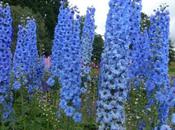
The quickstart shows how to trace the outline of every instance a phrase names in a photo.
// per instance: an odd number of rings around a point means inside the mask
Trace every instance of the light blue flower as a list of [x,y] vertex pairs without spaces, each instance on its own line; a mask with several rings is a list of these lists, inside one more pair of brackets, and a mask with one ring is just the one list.
[[174,126],[175,124],[175,113],[173,113],[172,116],[171,121]]
[[110,0],[109,4],[110,8],[107,19],[106,26],[105,40],[104,49],[102,55],[100,67],[100,77],[98,86],[98,90],[97,113],[97,121],[99,124],[99,130],[109,129],[112,130],[122,130],[126,129],[125,126],[125,110],[124,108],[127,97],[128,90],[129,90],[127,82],[128,80],[129,55],[129,28],[130,24],[129,20],[131,15],[131,5],[132,5],[130,0],[125,1],[121,0],[116,1],[114,0]]
[[75,109],[72,107],[66,107],[64,111],[65,111],[66,116],[71,117],[73,116]]
[[76,112],[73,117],[74,121],[77,123],[81,122],[82,118],[82,114],[77,112]]
[[[148,97],[148,100],[153,100],[153,101],[158,103],[158,109],[159,113],[158,113],[160,124],[167,124],[168,114],[169,116],[169,109],[172,105],[172,101],[173,97],[170,96],[174,90],[174,89],[170,84],[168,73],[169,52],[169,36],[168,38],[169,32],[169,13],[166,9],[166,7],[160,7],[160,8],[156,10],[154,15],[150,17],[150,27],[148,32],[150,39],[150,51],[149,62],[149,66],[146,84],[146,88]],[[155,95],[155,99],[152,99],[153,96],[150,95]]]
[[56,81],[52,78],[54,77],[50,77],[47,81],[47,84],[50,86],[54,86],[55,82]]
[[[76,8],[72,8],[66,7],[64,2],[62,2],[62,4],[60,8],[60,12],[58,16],[58,22],[55,28],[54,42],[53,43],[51,61],[51,73],[53,78],[58,79],[59,82],[61,87],[60,90],[60,101],[59,105],[61,109],[62,110],[63,110],[68,117],[73,117],[74,113],[79,112],[80,110],[81,103],[81,99],[80,97],[82,93],[81,90],[81,53],[80,26],[80,17]],[[53,81],[49,79],[48,81]]]
[[95,32],[95,19],[94,21],[95,8],[88,8],[86,12],[86,16],[85,18],[83,30],[81,38],[81,58],[82,66],[81,64],[82,70],[82,75],[84,76],[89,74],[91,69],[90,68],[92,53],[93,48],[93,44]]
[[21,87],[21,83],[19,81],[15,81],[13,85],[13,87],[15,91],[20,89]]

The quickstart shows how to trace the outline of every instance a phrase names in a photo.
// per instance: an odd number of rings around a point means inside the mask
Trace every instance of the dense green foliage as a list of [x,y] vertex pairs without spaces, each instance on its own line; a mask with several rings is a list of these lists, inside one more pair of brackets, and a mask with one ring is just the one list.
[[[146,95],[146,91],[143,86],[140,86],[139,90],[134,87],[131,89],[126,106],[127,120],[127,125],[128,129],[134,130],[138,129],[141,124],[144,123],[146,127],[146,130],[150,130],[151,128],[155,127],[158,119],[157,110],[155,106],[155,105],[148,109],[145,109],[145,108],[148,103]],[[148,116],[149,114],[149,118],[147,118]]]
[[23,7],[27,7],[31,9],[36,13],[40,13],[42,17],[42,18],[45,22],[47,28],[51,37],[53,37],[54,28],[57,20],[56,20],[57,18],[58,10],[60,6],[60,0],[2,0],[5,2],[9,3],[11,5],[18,5]]
[[12,12],[16,12],[14,19],[16,19],[15,22],[16,25],[21,16],[34,16],[34,17],[37,21],[39,28],[38,30],[39,34],[38,34],[40,38],[38,39],[38,43],[41,44],[44,49],[40,51],[45,54],[50,55],[51,53],[52,40],[53,38],[54,32],[54,28],[56,24],[58,12],[60,5],[60,0],[3,0],[3,1],[8,3],[13,6],[15,7],[13,9],[12,7]]
[[103,47],[104,43],[103,39],[101,35],[97,35],[96,33],[93,46],[93,55],[92,59],[95,63],[99,64],[100,62],[101,54],[103,50]]
[[3,122],[3,120],[0,120],[0,130],[96,130],[97,128],[97,124],[95,123],[96,107],[96,102],[95,102],[97,97],[96,92],[97,94],[97,84],[98,70],[94,69],[93,68],[91,75],[92,80],[89,83],[90,88],[89,86],[87,93],[83,95],[83,106],[81,110],[83,114],[83,118],[82,123],[76,124],[72,119],[68,118],[62,113],[64,115],[59,118],[57,111],[59,100],[59,93],[60,87],[59,83],[57,83],[52,87],[47,86],[43,80],[43,85],[40,91],[32,95],[28,94],[28,93],[24,87],[18,91],[17,92],[13,91],[14,99],[14,112],[9,120],[10,121]]
[[169,64],[172,64],[170,63],[175,61],[175,52],[173,44],[171,40],[170,41],[169,54]]
[[146,14],[142,12],[141,15],[141,20],[142,18],[141,23],[141,29],[142,31],[149,28],[150,24],[150,22],[149,18]]
[[40,54],[41,54],[43,50],[41,49],[46,48],[50,49],[48,45],[50,44],[50,39],[48,37],[48,33],[46,29],[45,22],[43,20],[41,15],[39,14],[41,13],[35,13],[30,9],[27,7],[15,6],[10,7],[12,8],[13,24],[13,30],[14,28],[13,35],[13,45],[12,50],[14,51],[16,43],[17,37],[18,28],[18,24],[20,23],[22,18],[21,18],[22,16],[25,20],[26,17],[32,17],[36,19],[37,23],[37,34],[38,46]]

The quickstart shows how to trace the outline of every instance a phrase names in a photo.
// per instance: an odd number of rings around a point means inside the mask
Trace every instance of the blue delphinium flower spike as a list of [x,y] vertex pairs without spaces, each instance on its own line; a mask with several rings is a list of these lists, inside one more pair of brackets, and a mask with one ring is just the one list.
[[110,0],[110,4],[109,2],[110,8],[106,24],[105,43],[104,50],[102,56],[101,66],[100,71],[100,78],[98,90],[97,114],[97,121],[99,124],[99,130],[109,129],[112,130],[125,130],[125,110],[124,108],[128,93],[128,87],[127,83],[128,79],[129,55],[129,28],[130,24],[129,23],[131,8],[131,1],[129,0],[124,1],[122,0],[114,1],[116,0]]
[[0,41],[0,106],[2,105],[0,112],[2,113],[2,117],[4,120],[8,119],[8,118],[13,110],[12,102],[13,100],[10,87],[10,76],[12,60],[10,59],[12,59],[11,48],[10,50],[12,39],[12,23],[11,10],[9,5],[8,4],[4,5],[3,3],[0,3]]
[[92,47],[94,39],[95,31],[95,19],[94,21],[95,8],[88,8],[86,14],[83,30],[81,38],[81,54],[82,70],[82,75],[85,76],[83,75],[88,75],[90,72],[90,68],[92,53],[93,48]]

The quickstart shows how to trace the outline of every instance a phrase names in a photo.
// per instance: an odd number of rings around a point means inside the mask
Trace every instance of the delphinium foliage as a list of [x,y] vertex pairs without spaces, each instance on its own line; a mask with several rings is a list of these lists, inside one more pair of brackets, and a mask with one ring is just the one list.
[[99,130],[109,129],[112,130],[125,130],[125,108],[124,108],[128,92],[128,88],[127,81],[128,77],[127,75],[128,71],[129,55],[129,27],[129,23],[131,8],[131,1],[129,0],[124,1],[122,0],[111,0],[109,4],[110,8],[108,15],[106,28],[105,41],[105,47],[102,56],[100,75],[99,88],[97,107],[97,121],[99,124]]
[[16,90],[20,89],[22,85],[23,86],[26,87],[29,93],[33,93],[33,90],[38,89],[39,85],[40,87],[41,81],[42,71],[39,70],[43,67],[39,65],[39,61],[40,63],[37,49],[36,32],[36,24],[34,19],[28,18],[25,20],[23,20],[23,23],[19,25],[18,30],[19,28],[18,35],[16,50],[14,55],[13,64],[13,68],[14,80],[13,89]]
[[11,113],[13,109],[12,108],[12,98],[10,86],[10,80],[11,62],[11,52],[10,48],[12,39],[12,23],[11,10],[9,5],[7,4],[0,3],[0,113],[2,114],[2,118],[5,119],[7,119]]
[[[149,30],[150,44],[150,62],[148,79],[146,83],[146,87],[148,95],[149,100],[151,100],[149,105],[152,103],[156,103],[158,111],[159,121],[157,125],[162,125],[167,124],[167,122],[169,111],[169,107],[173,105],[172,99],[173,88],[170,87],[170,83],[168,75],[168,60],[169,62],[168,56],[169,44],[168,40],[169,32],[169,13],[164,6],[161,6],[160,8],[155,11],[155,15],[150,17],[150,26]],[[156,98],[154,100],[153,96],[154,97]]]

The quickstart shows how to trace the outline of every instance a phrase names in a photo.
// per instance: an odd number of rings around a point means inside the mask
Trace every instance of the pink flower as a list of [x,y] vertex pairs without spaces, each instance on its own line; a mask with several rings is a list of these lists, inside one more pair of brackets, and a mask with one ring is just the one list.
[[50,55],[49,57],[45,57],[44,60],[45,69],[49,69],[51,66],[51,60]]

